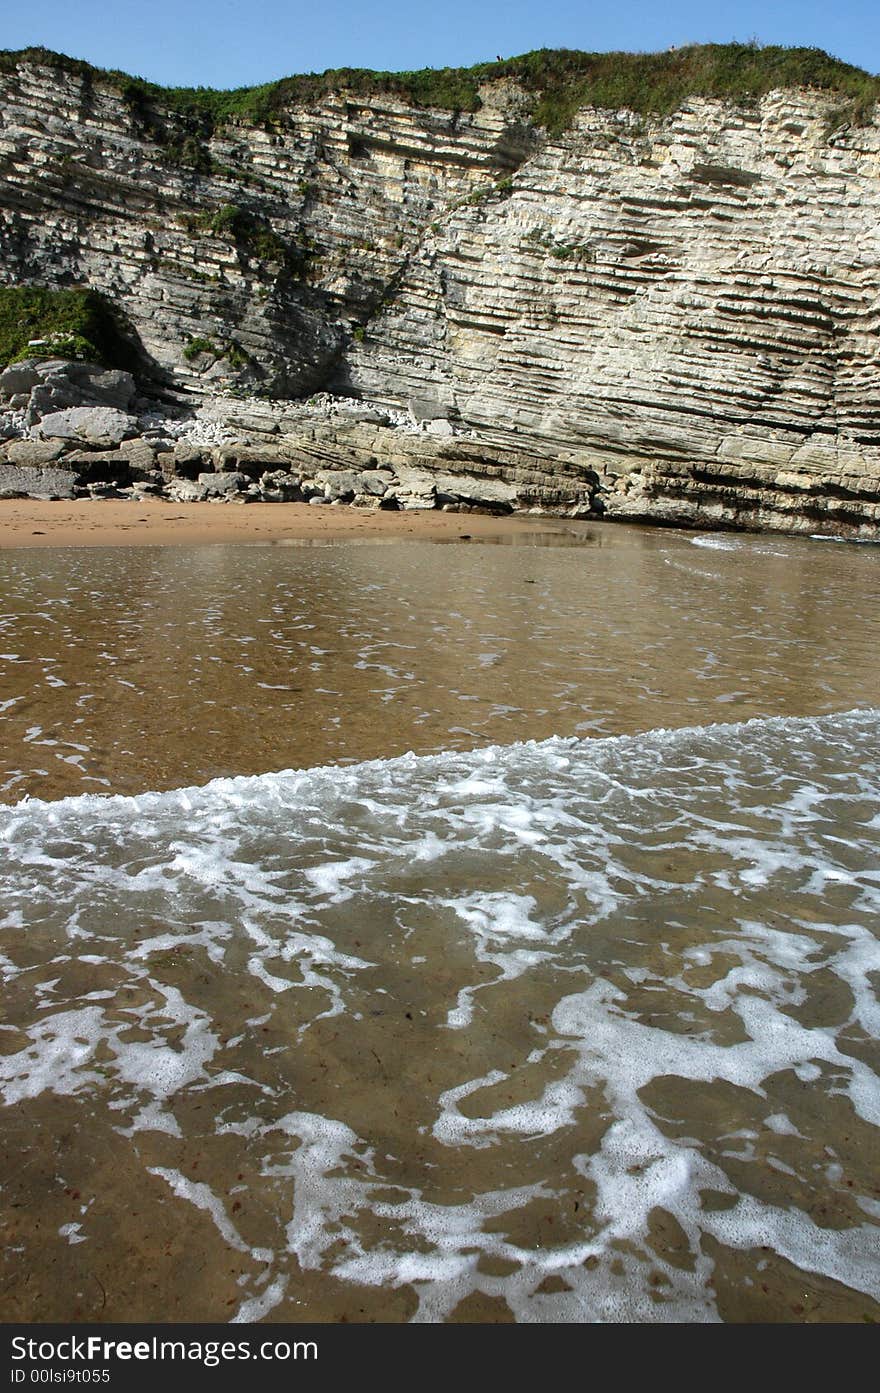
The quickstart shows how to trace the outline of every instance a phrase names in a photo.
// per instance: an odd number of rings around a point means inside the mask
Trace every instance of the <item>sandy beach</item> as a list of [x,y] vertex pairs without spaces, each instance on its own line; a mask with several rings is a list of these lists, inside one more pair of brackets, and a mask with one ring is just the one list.
[[437,510],[393,512],[329,505],[258,503],[243,505],[210,502],[178,504],[162,500],[134,502],[126,500],[45,501],[26,499],[0,501],[0,548],[40,547],[109,547],[113,546],[307,542],[311,541],[400,539],[453,540],[464,536],[478,538],[497,537],[523,531],[564,532],[579,527],[567,520],[534,516],[515,517],[452,513]]

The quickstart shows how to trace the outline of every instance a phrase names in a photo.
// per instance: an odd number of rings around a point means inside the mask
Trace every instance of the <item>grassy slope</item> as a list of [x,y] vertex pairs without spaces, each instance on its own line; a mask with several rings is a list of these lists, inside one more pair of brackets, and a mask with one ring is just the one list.
[[[0,286],[0,366],[27,358],[75,358],[131,369],[137,365],[136,354],[121,332],[114,311],[98,293],[85,289],[46,289],[34,287]],[[29,347],[29,340],[40,338],[48,341],[43,346]]]
[[106,72],[84,62],[42,49],[0,52],[0,72],[12,70],[20,61],[41,62],[91,81],[110,81],[130,105],[141,108],[155,104],[198,120],[203,132],[233,117],[256,123],[269,123],[288,106],[312,102],[329,92],[344,91],[357,95],[387,94],[398,96],[416,106],[466,111],[479,109],[479,86],[489,79],[515,78],[534,96],[533,119],[555,134],[566,128],[578,107],[626,108],[642,114],[669,114],[690,96],[753,99],[773,89],[804,87],[822,89],[839,97],[850,120],[867,120],[880,94],[880,79],[815,49],[735,44],[697,45],[658,54],[603,53],[593,54],[572,50],[539,50],[522,56],[460,69],[427,69],[399,74],[347,68],[285,78],[271,83],[228,91],[199,88],[165,88],[116,71]]

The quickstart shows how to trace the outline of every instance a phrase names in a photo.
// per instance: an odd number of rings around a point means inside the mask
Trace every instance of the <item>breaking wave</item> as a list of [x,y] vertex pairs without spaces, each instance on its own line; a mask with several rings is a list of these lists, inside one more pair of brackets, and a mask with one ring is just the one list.
[[[0,1032],[0,1087],[5,1104],[25,1108],[32,1134],[53,1128],[51,1103],[63,1107],[76,1135],[62,1179],[80,1198],[51,1241],[74,1252],[132,1244],[123,1219],[113,1238],[93,1218],[102,1204],[122,1213],[135,1185],[240,1263],[232,1297],[208,1274],[201,1298],[215,1319],[334,1318],[341,1291],[359,1295],[353,1308],[432,1322],[463,1312],[528,1321],[757,1319],[861,1317],[880,1299],[876,1173],[880,942],[880,713],[870,710],[812,719],[779,718],[592,741],[565,739],[214,781],[206,786],[130,797],[89,795],[0,809],[2,958],[7,1014]],[[123,1176],[88,1168],[101,1145],[126,1159]],[[23,1245],[22,1264],[50,1240],[35,1235]]]

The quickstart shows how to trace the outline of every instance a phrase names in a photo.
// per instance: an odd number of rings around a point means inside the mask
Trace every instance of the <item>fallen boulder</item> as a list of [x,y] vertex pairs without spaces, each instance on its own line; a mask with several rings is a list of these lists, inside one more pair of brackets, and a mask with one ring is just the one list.
[[61,499],[66,500],[74,498],[79,476],[76,472],[62,468],[44,467],[30,467],[7,464],[0,466],[0,496],[5,498],[26,496],[41,499]]
[[5,448],[6,459],[12,464],[29,467],[45,465],[51,463],[64,453],[66,447],[64,442],[59,440],[46,441],[22,439],[9,441]]
[[33,426],[47,415],[74,407],[104,406],[123,411],[129,410],[136,396],[136,386],[131,373],[104,367],[94,363],[63,360],[27,361],[9,366],[0,376],[0,396],[19,399],[24,393],[30,393],[27,405],[27,424]]
[[204,498],[227,498],[244,492],[251,481],[243,473],[228,471],[217,473],[199,473],[197,484],[204,492]]
[[47,438],[80,440],[103,446],[118,445],[127,437],[135,435],[138,429],[137,418],[114,408],[97,406],[93,407],[74,407],[44,415],[36,428],[40,437]]
[[281,470],[264,473],[260,481],[259,487],[261,500],[268,502],[303,502],[303,494],[300,487],[300,479],[298,475]]

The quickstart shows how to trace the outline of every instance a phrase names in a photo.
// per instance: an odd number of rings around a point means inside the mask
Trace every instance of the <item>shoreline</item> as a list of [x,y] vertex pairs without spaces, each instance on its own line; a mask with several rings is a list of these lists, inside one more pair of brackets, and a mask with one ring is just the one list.
[[29,499],[0,500],[0,549],[51,547],[88,547],[314,543],[348,540],[423,540],[446,541],[511,537],[522,533],[578,533],[589,525],[568,519],[536,515],[496,515],[435,510],[388,511],[329,505],[318,507],[303,503],[259,503],[239,504],[212,502],[175,503],[164,500],[94,500],[54,501]]

